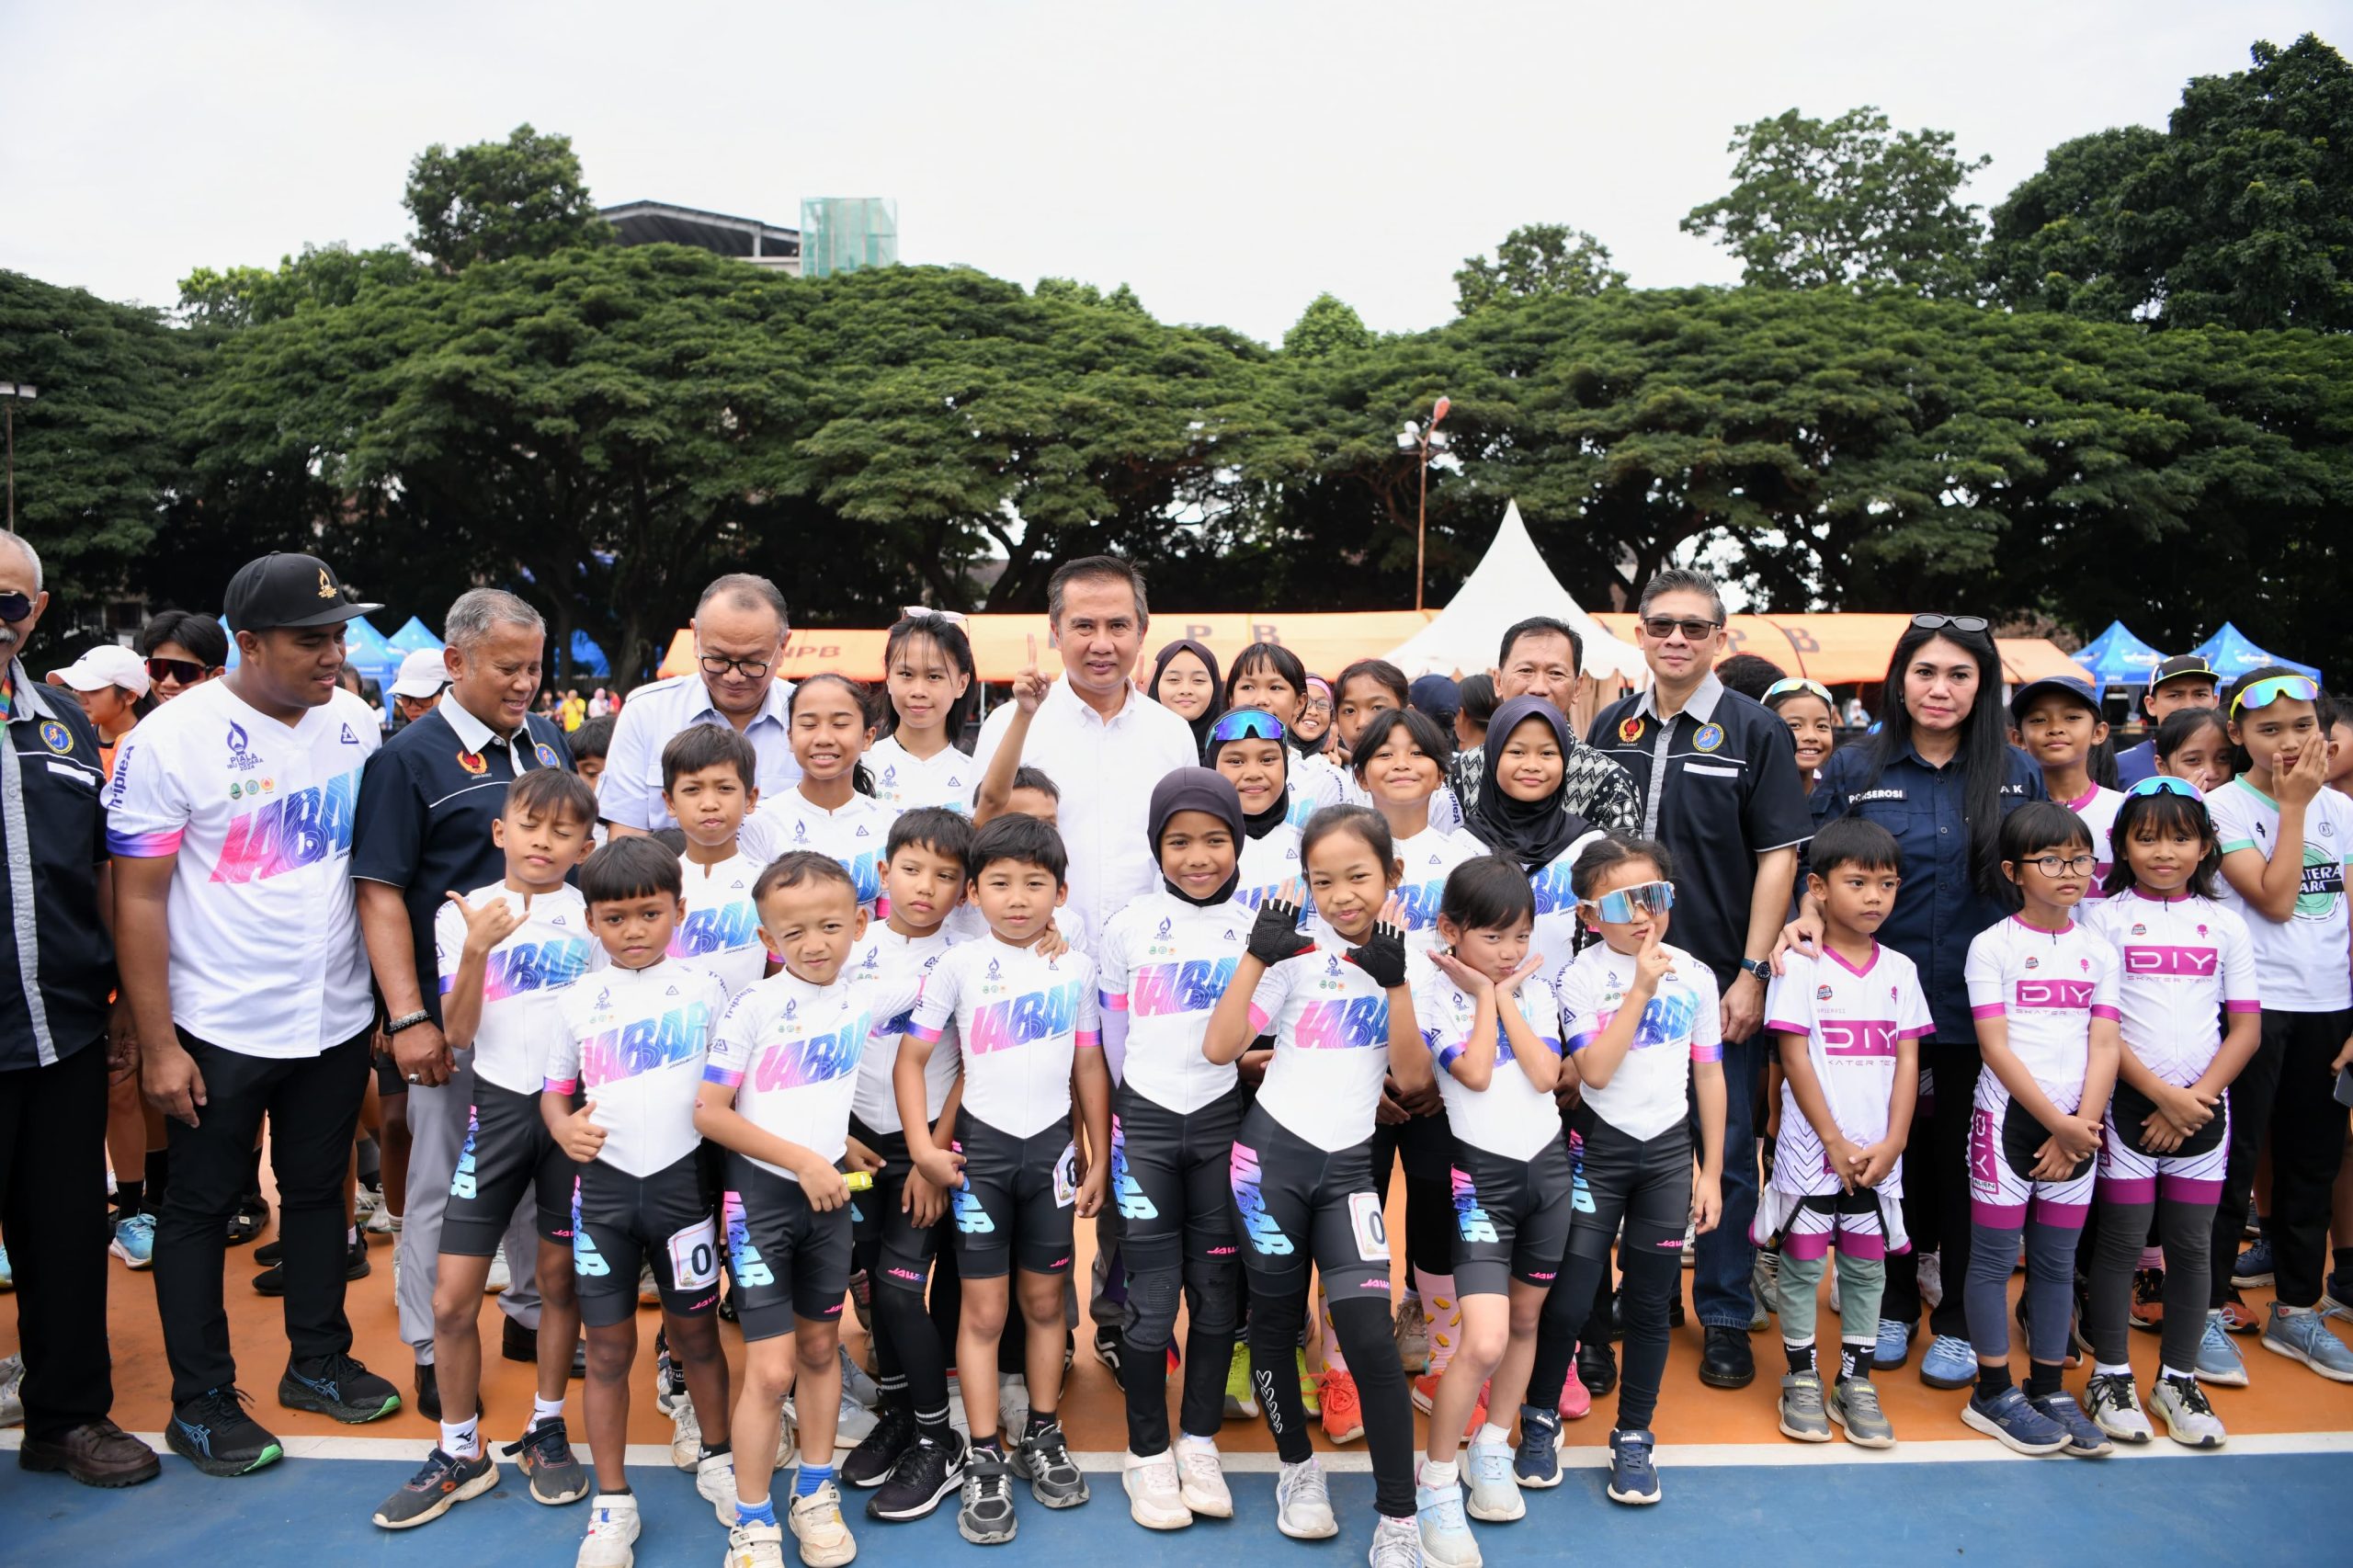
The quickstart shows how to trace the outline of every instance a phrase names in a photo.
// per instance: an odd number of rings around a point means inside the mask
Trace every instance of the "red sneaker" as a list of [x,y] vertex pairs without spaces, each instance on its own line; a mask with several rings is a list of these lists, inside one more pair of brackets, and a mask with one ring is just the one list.
[[[1415,1408],[1427,1415],[1433,1411],[1436,1392],[1443,1373],[1429,1373],[1413,1380],[1411,1396]],[[1486,1419],[1488,1412],[1487,1399],[1488,1384],[1483,1384],[1479,1399],[1466,1424],[1463,1435],[1466,1439],[1472,1437]]]
[[1364,1429],[1359,1396],[1351,1376],[1343,1369],[1324,1373],[1320,1385],[1321,1420],[1325,1436],[1335,1444],[1347,1443],[1363,1437]]

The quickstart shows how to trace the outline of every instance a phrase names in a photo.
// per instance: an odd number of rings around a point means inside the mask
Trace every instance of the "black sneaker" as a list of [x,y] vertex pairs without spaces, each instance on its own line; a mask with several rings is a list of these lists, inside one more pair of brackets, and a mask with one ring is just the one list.
[[438,1370],[433,1363],[416,1363],[415,1369],[415,1410],[425,1418],[438,1423],[442,1415],[442,1406],[438,1386]]
[[278,1264],[282,1261],[284,1243],[281,1237],[256,1246],[251,1256],[253,1262],[266,1267]]
[[395,1387],[347,1354],[340,1354],[290,1362],[278,1389],[278,1402],[286,1408],[324,1414],[344,1424],[365,1424],[392,1414],[401,1408],[402,1401]]
[[[956,1492],[965,1480],[970,1452],[966,1439],[950,1427],[942,1441],[920,1437],[903,1452],[892,1471],[865,1506],[868,1517],[880,1521],[903,1522],[926,1517],[949,1495]],[[1011,1517],[1008,1495],[1006,1517]],[[1001,1476],[1004,1463],[1000,1455],[998,1464]]]
[[903,1397],[886,1399],[875,1426],[853,1449],[840,1466],[840,1479],[846,1483],[859,1490],[879,1486],[889,1478],[900,1457],[915,1444],[918,1428]]
[[1014,1472],[1030,1480],[1033,1494],[1043,1506],[1057,1509],[1075,1506],[1089,1501],[1089,1492],[1083,1473],[1071,1456],[1059,1421],[1051,1421],[1024,1437],[1009,1459]]
[[1118,1377],[1121,1373],[1124,1347],[1124,1335],[1119,1328],[1099,1324],[1095,1330],[1093,1344],[1097,1358]]
[[252,1398],[238,1388],[225,1387],[210,1390],[176,1407],[165,1434],[168,1446],[205,1474],[224,1477],[245,1474],[267,1466],[283,1456],[279,1440],[244,1413]]
[[378,1508],[371,1517],[374,1524],[387,1529],[415,1528],[437,1518],[457,1504],[481,1494],[496,1485],[499,1473],[486,1449],[471,1459],[457,1459],[437,1446],[417,1472]]
[[529,1492],[534,1501],[551,1506],[568,1504],[588,1494],[589,1476],[569,1448],[566,1425],[561,1416],[540,1422],[526,1431],[518,1441],[505,1448],[502,1452],[514,1459],[529,1480]]
[[[256,1261],[266,1261],[273,1265],[253,1278],[253,1287],[257,1293],[269,1297],[282,1297],[285,1293],[284,1265],[282,1259],[282,1243],[272,1243],[271,1246],[280,1248],[279,1252],[267,1259],[261,1257],[262,1248],[255,1254]],[[364,1238],[358,1238],[347,1244],[346,1281],[353,1281],[368,1277],[373,1270]]]
[[957,1524],[960,1535],[974,1544],[998,1544],[1013,1540],[1018,1528],[1011,1495],[1008,1461],[1004,1452],[993,1447],[972,1449],[966,1465]]
[[271,1207],[260,1193],[255,1192],[240,1197],[226,1228],[226,1241],[231,1246],[244,1244],[256,1239],[268,1225]]

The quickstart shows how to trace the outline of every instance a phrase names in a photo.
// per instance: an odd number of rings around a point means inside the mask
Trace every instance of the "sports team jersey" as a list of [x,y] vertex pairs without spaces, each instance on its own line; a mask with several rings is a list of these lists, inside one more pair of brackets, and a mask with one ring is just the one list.
[[1244,835],[1238,859],[1239,881],[1233,899],[1252,910],[1277,894],[1287,881],[1298,881],[1303,914],[1306,901],[1304,873],[1300,848],[1301,830],[1288,821],[1258,838]]
[[2057,1108],[2072,1115],[2081,1101],[2086,1067],[2090,1025],[2093,1017],[2118,1018],[2120,958],[2111,944],[2077,920],[2062,932],[2041,931],[2015,915],[1979,934],[1971,946],[1963,971],[1974,1018],[2005,1017],[2007,1046]]
[[1295,830],[1302,830],[1316,811],[1345,801],[1347,778],[1340,769],[1321,756],[1304,756],[1293,750],[1285,762],[1290,802],[1285,822]]
[[1256,1102],[1294,1135],[1330,1152],[1351,1148],[1372,1136],[1382,1082],[1389,1069],[1389,1011],[1387,995],[1365,971],[1346,957],[1352,949],[1318,914],[1307,928],[1317,946],[1266,971],[1253,994],[1248,1017],[1254,1035],[1273,1034],[1276,1044]]
[[764,976],[768,957],[751,892],[765,865],[741,851],[720,864],[703,867],[681,856],[685,910],[667,950],[667,956],[707,970],[720,979],[730,999]]
[[[170,988],[174,1019],[194,1036],[241,1054],[277,1059],[308,1058],[368,1028],[376,1013],[351,877],[350,850],[361,766],[381,741],[375,715],[360,699],[340,689],[290,726],[246,706],[222,680],[207,682],[158,708],[122,739],[105,796],[109,851],[125,858],[178,857],[167,895]],[[28,893],[18,900],[19,918],[32,918]]]
[[2092,884],[2084,897],[2086,913],[2092,902],[2104,896],[2101,889],[2115,861],[2111,843],[2114,820],[2125,798],[2121,791],[2094,784],[2084,795],[2063,802],[2078,816],[2091,835],[2095,863]]
[[1097,948],[1102,1012],[1126,1017],[1123,1083],[1167,1110],[1188,1115],[1231,1092],[1238,1078],[1235,1065],[1211,1063],[1201,1050],[1211,1013],[1231,985],[1254,918],[1251,909],[1233,900],[1205,907],[1193,905],[1164,890],[1141,897],[1113,916]]
[[[1601,1119],[1630,1137],[1645,1141],[1658,1136],[1686,1118],[1688,1063],[1722,1061],[1720,1007],[1711,971],[1693,956],[1670,945],[1662,945],[1673,966],[1644,1006],[1631,1048],[1605,1087],[1583,1086],[1583,1099]],[[1598,941],[1555,971],[1552,983],[1561,1008],[1562,1032],[1571,1056],[1591,1045],[1614,1019],[1636,973],[1634,955],[1619,953]]]
[[928,760],[915,757],[894,736],[882,738],[869,749],[862,759],[873,778],[876,800],[892,817],[919,807],[944,807],[970,817],[972,810],[972,794],[982,775],[970,755],[949,745]]
[[[922,988],[922,978],[911,971],[888,983],[854,983],[845,976],[822,988],[784,971],[753,985],[729,1004],[714,1032],[704,1080],[736,1089],[734,1109],[756,1125],[835,1165],[847,1151],[847,1125],[870,1036],[907,1009]],[[763,1167],[797,1182],[792,1171],[755,1158]]]
[[[2347,915],[2343,858],[2353,842],[2353,800],[2325,788],[2305,809],[2301,890],[2290,920],[2278,923],[2251,909],[2224,878],[2219,890],[2221,903],[2242,915],[2251,938],[2263,1005],[2267,1009],[2295,1012],[2333,1011],[2353,1006],[2353,976],[2347,976]],[[2268,859],[2278,850],[2279,812],[2276,801],[2239,778],[2208,794],[2206,801],[2222,856],[2255,847]]]
[[1410,933],[1430,933],[1424,940],[1411,945],[1424,949],[1435,941],[1435,926],[1448,876],[1455,867],[1483,853],[1485,847],[1471,835],[1437,827],[1434,799],[1431,828],[1395,844],[1395,856],[1404,868],[1404,881],[1395,892],[1404,912],[1404,927]]
[[2162,900],[2136,888],[2086,911],[2082,924],[2116,948],[2120,957],[2120,1006],[2123,1042],[2154,1075],[2180,1088],[2192,1085],[2210,1066],[2221,1044],[2221,1014],[2260,1012],[2253,944],[2245,919],[2219,903],[2184,893]]
[[[1551,1093],[1535,1088],[1523,1072],[1498,1017],[1495,1067],[1487,1089],[1475,1091],[1457,1079],[1449,1068],[1467,1048],[1478,1004],[1434,964],[1416,957],[1412,978],[1415,1021],[1437,1062],[1438,1085],[1452,1135],[1475,1148],[1510,1159],[1529,1160],[1562,1134],[1561,1115]],[[1533,974],[1522,982],[1518,997],[1518,1009],[1541,1045],[1557,1055],[1561,1051],[1558,1006],[1548,983]],[[1512,1005],[1499,997],[1498,1008]]]
[[770,799],[764,797],[758,811],[746,820],[739,838],[739,848],[764,867],[789,851],[812,850],[831,856],[849,871],[860,905],[872,914],[881,895],[881,878],[889,831],[897,812],[884,809],[871,797],[855,792],[845,805],[831,811],[812,803],[797,787]]
[[[1542,957],[1546,972],[1556,972],[1575,952],[1579,923],[1572,874],[1576,859],[1587,846],[1605,836],[1598,829],[1575,838],[1555,858],[1529,875],[1536,913],[1529,952]],[[1461,836],[1479,846],[1483,852],[1492,852],[1467,829]]]
[[[546,1076],[546,1058],[563,1027],[555,1010],[563,994],[587,974],[607,967],[607,954],[590,932],[582,893],[569,885],[528,899],[498,883],[466,893],[466,902],[478,910],[495,901],[524,915],[522,923],[487,956],[481,1016],[473,1041],[475,1072],[482,1079],[517,1094],[537,1095]],[[437,915],[434,930],[440,992],[446,1002],[461,962],[466,932],[465,918],[454,903],[445,903]]]
[[635,1177],[650,1176],[693,1153],[702,1141],[692,1121],[699,1085],[704,1077],[712,1028],[726,1003],[719,980],[706,971],[665,960],[637,971],[609,968],[569,989],[557,1005],[561,1021],[546,1062],[544,1088],[561,1094],[578,1092],[596,1107],[592,1119],[608,1132],[598,1158]]
[[[943,929],[923,937],[908,937],[876,921],[852,954],[846,972],[852,984],[880,987],[881,994],[895,994],[910,982],[919,988],[958,937]],[[904,1131],[892,1078],[902,1040],[912,1021],[913,998],[897,1015],[875,1017],[852,1102],[858,1119],[878,1133]],[[935,1126],[960,1069],[960,1056],[951,1037],[931,1053],[926,1064],[926,1117]]]
[[1072,1078],[1076,1051],[1101,1048],[1094,963],[1077,949],[1052,960],[1041,959],[1033,949],[1011,947],[993,935],[952,948],[933,970],[906,1033],[936,1047],[951,1021],[960,1037],[965,1085],[961,1105],[981,1121],[1012,1137],[1027,1139],[1068,1118],[1072,1103]]
[[[1874,943],[1871,958],[1859,968],[1826,947],[1818,960],[1792,950],[1784,957],[1785,971],[1768,986],[1765,1029],[1800,1039],[1840,1133],[1856,1145],[1867,1147],[1886,1139],[1901,1040],[1932,1040],[1936,1028],[1913,960],[1884,944]],[[1780,1190],[1802,1195],[1832,1195],[1843,1190],[1838,1177],[1829,1167],[1822,1141],[1784,1081],[1772,1184]],[[1883,1192],[1901,1194],[1901,1159],[1881,1185]]]

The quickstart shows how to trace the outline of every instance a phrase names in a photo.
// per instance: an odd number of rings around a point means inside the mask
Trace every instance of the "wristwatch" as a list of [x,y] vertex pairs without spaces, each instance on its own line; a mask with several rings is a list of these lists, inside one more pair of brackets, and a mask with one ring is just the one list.
[[1744,958],[1740,962],[1740,966],[1745,971],[1768,985],[1773,976],[1769,961],[1765,960],[1755,960]]
[[393,1036],[409,1028],[430,1021],[431,1016],[427,1010],[420,1009],[387,1021],[382,1031],[388,1036]]

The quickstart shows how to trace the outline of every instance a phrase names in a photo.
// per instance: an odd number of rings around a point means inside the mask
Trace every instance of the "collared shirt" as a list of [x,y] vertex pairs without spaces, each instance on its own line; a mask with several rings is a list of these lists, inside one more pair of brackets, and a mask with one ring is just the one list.
[[[1060,680],[1054,683],[1036,712],[1022,748],[1022,761],[1050,776],[1059,790],[1058,826],[1068,853],[1068,902],[1088,932],[1100,933],[1126,904],[1160,885],[1160,873],[1147,838],[1149,802],[1153,789],[1168,771],[1199,765],[1189,725],[1173,712],[1131,688],[1119,712],[1105,720]],[[1009,702],[991,714],[975,746],[975,769],[983,776],[1017,710]]]
[[6,745],[0,745],[0,852],[5,852],[9,941],[0,945],[0,1072],[53,1064],[104,1038],[109,993],[115,984],[113,946],[99,906],[97,869],[108,861],[98,738],[77,704],[30,681],[21,663],[12,662],[6,672],[13,698],[5,710]]
[[[599,786],[599,809],[606,822],[649,832],[677,825],[663,801],[662,751],[670,738],[697,723],[725,724],[731,722],[714,707],[701,674],[693,672],[633,689],[617,718]],[[784,793],[801,779],[801,771],[789,746],[789,703],[794,684],[779,676],[772,681],[757,713],[742,731],[758,756],[756,784],[764,799]]]
[[423,1006],[438,1023],[440,1002],[433,929],[447,893],[504,881],[506,855],[492,840],[491,824],[502,812],[507,783],[535,767],[572,767],[567,743],[554,722],[531,714],[510,744],[446,692],[434,709],[396,733],[368,762],[359,788],[352,846],[352,876],[401,889],[411,923],[417,982]]
[[[1808,801],[1816,824],[1846,815],[1859,816],[1887,828],[1897,841],[1902,884],[1893,908],[1877,934],[1880,941],[1914,960],[1941,1042],[1970,1043],[1975,1038],[1963,972],[1968,948],[1978,933],[2006,918],[2006,905],[1976,887],[1972,875],[1970,828],[1965,817],[1966,774],[1959,759],[1938,767],[1926,762],[1908,737],[1875,779],[1872,774],[1876,736],[1833,753]],[[2023,751],[2011,747],[2000,797],[2004,815],[2027,801],[2048,799],[2040,768]]]
[[1641,835],[1663,842],[1675,857],[1676,905],[1671,934],[1727,986],[1738,976],[1747,940],[1759,855],[1803,844],[1812,835],[1812,821],[1788,726],[1762,705],[1726,689],[1711,671],[1672,719],[1659,714],[1654,687],[1611,705],[1596,717],[1589,744],[1611,756],[1633,778],[1643,801]]

